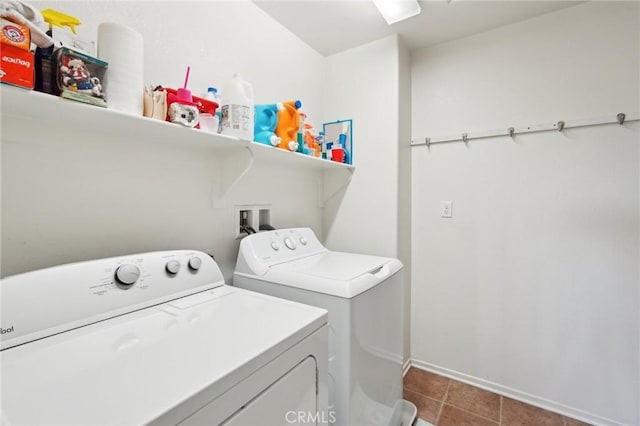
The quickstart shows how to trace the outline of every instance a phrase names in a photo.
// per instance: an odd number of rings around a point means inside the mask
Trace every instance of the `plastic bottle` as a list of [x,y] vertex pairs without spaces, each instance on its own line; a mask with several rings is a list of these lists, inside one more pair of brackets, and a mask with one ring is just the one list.
[[216,87],[208,87],[207,92],[204,98],[210,99],[214,101],[218,104],[215,114],[217,118],[218,124],[218,128],[217,133],[222,133],[222,114],[221,110],[222,104],[221,96]]
[[[56,83],[55,78],[56,73],[54,51],[54,45],[46,48],[37,47],[35,53],[35,85],[34,89],[41,92],[51,94],[55,94]],[[46,34],[52,37],[52,31],[48,30]]]
[[235,74],[231,81],[224,87],[221,110],[222,116],[221,125],[223,134],[235,136],[241,139],[252,141],[254,137],[254,105],[253,88],[251,84],[242,79],[241,74]]
[[277,124],[278,111],[282,110],[285,107],[281,103],[277,104],[271,104],[255,105],[255,117],[254,138],[255,142],[263,143],[263,144],[271,146],[276,146],[281,142],[281,138],[276,135],[275,131]]
[[[204,113],[200,115],[200,128],[214,133],[218,133],[220,128],[219,125],[219,117],[215,114]],[[217,89],[214,87],[209,87],[206,94],[204,96],[205,99],[215,102],[219,107],[220,103],[217,93]]]
[[319,158],[321,153],[321,149],[319,143],[318,137],[314,136],[314,130],[313,126],[309,123],[304,123],[305,130],[304,136],[305,146],[305,154]]
[[296,141],[297,139],[298,145],[297,152],[301,153],[305,153],[304,130],[304,123],[306,118],[306,114],[302,112],[300,112],[300,116],[297,134]]
[[282,102],[284,108],[278,112],[278,120],[275,134],[282,139],[278,147],[286,150],[297,151],[298,149],[297,135],[300,123],[300,114],[298,110],[302,105],[301,101],[297,100],[292,100],[288,101]]
[[217,88],[213,87],[207,87],[207,92],[204,97],[206,98],[204,99],[209,99],[219,104],[220,104],[219,96],[218,93]]
[[[37,47],[35,53],[35,90],[46,93],[52,94],[56,94],[56,61],[54,53],[55,48],[54,43],[47,47]],[[53,25],[61,28],[68,27],[76,35],[76,25],[82,24],[77,18],[52,9],[46,9],[41,12],[43,19],[48,25],[48,29],[45,34],[49,37],[53,37]]]
[[320,155],[322,159],[327,159],[326,144],[325,136],[324,131],[320,131],[317,138],[318,142],[320,146]]

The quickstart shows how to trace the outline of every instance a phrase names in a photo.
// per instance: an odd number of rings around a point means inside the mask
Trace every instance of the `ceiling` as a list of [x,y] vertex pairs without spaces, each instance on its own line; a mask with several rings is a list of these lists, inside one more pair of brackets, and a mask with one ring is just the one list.
[[422,11],[420,15],[392,25],[388,25],[370,0],[253,0],[259,7],[320,53],[327,56],[394,34],[399,34],[410,50],[429,46],[475,34],[585,2],[583,1],[538,1],[517,0],[505,1],[461,0],[419,1]]

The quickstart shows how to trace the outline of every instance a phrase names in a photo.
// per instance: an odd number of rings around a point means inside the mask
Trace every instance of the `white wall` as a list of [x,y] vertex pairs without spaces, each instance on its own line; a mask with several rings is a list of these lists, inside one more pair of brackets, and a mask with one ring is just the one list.
[[397,257],[397,245],[398,141],[398,40],[395,35],[327,57],[327,121],[353,118],[353,163],[357,168],[351,182],[345,190],[327,203],[324,217],[326,240],[328,246],[336,250]]
[[[349,185],[328,201],[324,207],[323,218],[327,247],[336,250],[399,258],[404,263],[406,268],[410,268],[409,192],[410,184],[410,159],[408,151],[410,121],[408,99],[402,96],[409,93],[409,54],[397,36],[390,36],[328,57],[327,90],[327,120],[353,118],[353,128],[354,164],[357,168]],[[405,323],[405,357],[409,356],[409,306],[408,302],[410,270],[405,271],[406,294]]]
[[398,143],[399,147],[398,166],[398,252],[397,256],[405,266],[404,275],[405,280],[404,309],[404,320],[405,328],[403,337],[405,361],[409,361],[411,350],[410,346],[411,338],[410,334],[411,326],[411,301],[412,263],[411,246],[412,240],[411,217],[412,202],[411,195],[411,80],[411,53],[401,42],[399,52],[399,74],[398,78],[399,90],[399,122]]
[[[413,217],[412,357],[418,365],[598,424],[639,424],[640,373],[639,260],[640,182],[639,122],[567,130],[472,141],[467,146],[460,142],[412,148]],[[640,111],[639,70],[640,49],[639,4],[635,2],[588,3],[457,41],[414,52],[412,60],[413,137],[436,136],[521,125]],[[440,202],[453,200],[453,219],[440,219]]]
[[[212,203],[212,192],[217,183],[217,169],[225,159],[218,154],[204,154],[196,150],[160,147],[132,140],[130,146],[117,140],[113,149],[103,149],[105,145],[61,142],[73,136],[73,129],[55,134],[42,129],[43,137],[30,143],[7,144],[3,133],[2,168],[2,276],[62,263],[142,251],[179,248],[199,249],[214,253],[227,279],[232,276],[239,241],[234,240],[234,204],[272,203],[273,226],[310,226],[322,234],[321,210],[317,201],[322,179],[318,172],[283,170],[281,166],[261,164],[253,168],[221,203]],[[323,119],[326,60],[250,2],[33,2],[36,7],[58,9],[79,17],[83,23],[79,28],[80,37],[96,40],[98,22],[116,21],[134,28],[143,35],[145,42],[145,83],[178,88],[183,83],[186,66],[191,65],[190,89],[196,94],[204,92],[209,85],[221,86],[238,71],[254,85],[256,103],[264,103],[299,98],[313,123],[321,124]],[[110,135],[100,132],[91,139],[108,139]],[[189,27],[184,31],[176,31],[179,22]],[[128,153],[124,162],[118,155]]]

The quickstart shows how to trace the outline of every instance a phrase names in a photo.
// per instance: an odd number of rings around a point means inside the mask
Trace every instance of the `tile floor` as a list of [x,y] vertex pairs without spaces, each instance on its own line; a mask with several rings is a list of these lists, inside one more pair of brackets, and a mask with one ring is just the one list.
[[415,404],[418,410],[417,417],[438,426],[587,426],[588,424],[505,397],[429,372],[412,367],[404,378],[404,399],[410,401]]

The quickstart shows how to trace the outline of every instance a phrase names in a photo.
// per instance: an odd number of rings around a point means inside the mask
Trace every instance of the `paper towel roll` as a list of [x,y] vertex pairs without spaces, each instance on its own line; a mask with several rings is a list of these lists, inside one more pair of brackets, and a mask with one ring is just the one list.
[[103,82],[103,86],[108,108],[136,115],[143,115],[143,110],[144,79],[143,74],[144,52],[144,43],[142,35],[131,28],[117,23],[101,23],[98,28],[98,58],[108,62],[108,69]]

